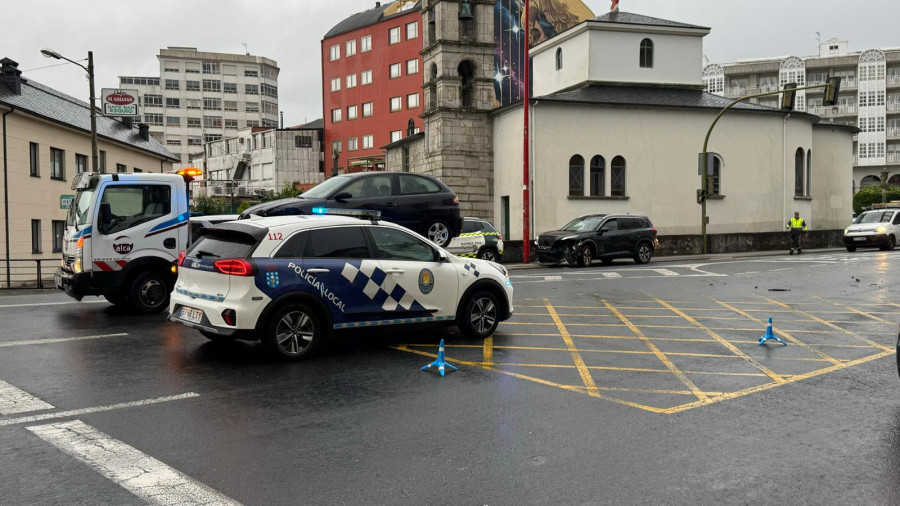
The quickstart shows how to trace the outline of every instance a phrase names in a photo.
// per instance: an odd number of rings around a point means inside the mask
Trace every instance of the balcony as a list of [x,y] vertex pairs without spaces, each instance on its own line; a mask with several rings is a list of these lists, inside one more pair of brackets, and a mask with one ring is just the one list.
[[886,137],[889,138],[900,138],[900,127],[892,127],[886,129]]
[[886,155],[886,160],[888,164],[900,164],[900,152],[887,152]]
[[887,102],[886,105],[886,110],[889,111],[895,112],[900,111],[900,101],[896,101],[898,102]]
[[886,81],[887,86],[891,87],[895,87],[900,86],[900,75],[888,75]]

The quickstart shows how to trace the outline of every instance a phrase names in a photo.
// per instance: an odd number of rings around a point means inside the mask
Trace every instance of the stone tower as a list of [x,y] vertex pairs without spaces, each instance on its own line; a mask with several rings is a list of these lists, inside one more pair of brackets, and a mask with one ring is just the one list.
[[416,172],[429,173],[439,178],[459,195],[462,214],[468,216],[493,217],[493,146],[492,123],[489,113],[494,106],[493,72],[494,42],[494,16],[495,0],[422,0],[423,28],[424,114],[423,112],[424,142],[416,150],[420,163],[414,163]]

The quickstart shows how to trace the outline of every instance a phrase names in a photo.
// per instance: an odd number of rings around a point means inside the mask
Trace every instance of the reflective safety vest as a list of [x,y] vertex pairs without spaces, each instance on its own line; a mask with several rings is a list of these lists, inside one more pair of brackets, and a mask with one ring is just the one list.
[[804,220],[801,218],[791,218],[788,226],[792,229],[798,229],[802,228],[804,231],[807,230],[807,227]]

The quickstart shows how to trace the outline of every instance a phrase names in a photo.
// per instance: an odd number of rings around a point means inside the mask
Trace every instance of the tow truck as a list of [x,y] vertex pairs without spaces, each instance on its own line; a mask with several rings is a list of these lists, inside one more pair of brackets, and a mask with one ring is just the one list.
[[86,296],[102,296],[115,305],[129,306],[140,313],[155,313],[167,308],[176,277],[173,266],[180,253],[190,245],[188,183],[202,172],[195,168],[187,168],[171,174],[130,173],[126,174],[79,173],[74,177],[71,188],[76,191],[67,219],[64,233],[62,261],[54,276],[56,287],[79,301]]

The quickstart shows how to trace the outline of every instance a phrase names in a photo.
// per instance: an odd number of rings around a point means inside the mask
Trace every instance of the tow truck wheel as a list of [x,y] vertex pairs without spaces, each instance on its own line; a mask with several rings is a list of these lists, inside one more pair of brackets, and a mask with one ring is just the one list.
[[164,276],[159,273],[150,271],[142,273],[135,277],[131,284],[129,299],[134,309],[139,312],[145,314],[155,313],[160,311],[167,307],[169,302],[170,289]]
[[114,305],[123,305],[127,303],[127,295],[123,293],[117,293],[115,294],[105,294],[104,296],[107,301]]
[[847,251],[850,252],[855,252],[857,248],[854,246],[846,246]]
[[496,328],[499,322],[499,306],[497,297],[489,291],[480,291],[473,294],[466,302],[457,326],[464,337],[472,339],[483,339],[491,335]]
[[304,358],[312,354],[324,338],[324,327],[314,310],[304,304],[296,303],[281,306],[273,313],[265,332],[264,341],[275,353],[284,358],[294,360]]

